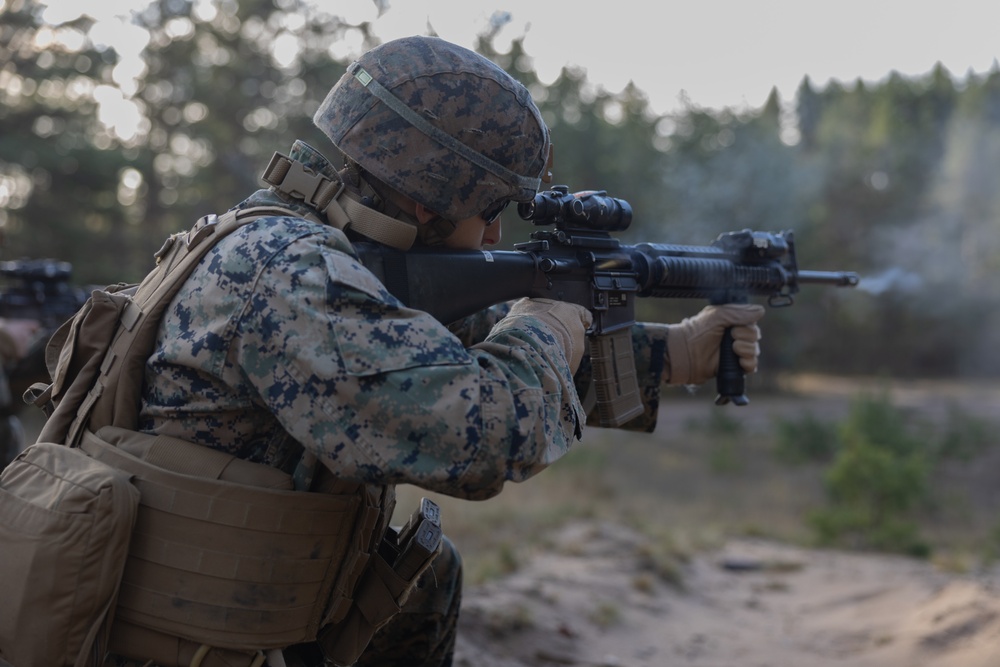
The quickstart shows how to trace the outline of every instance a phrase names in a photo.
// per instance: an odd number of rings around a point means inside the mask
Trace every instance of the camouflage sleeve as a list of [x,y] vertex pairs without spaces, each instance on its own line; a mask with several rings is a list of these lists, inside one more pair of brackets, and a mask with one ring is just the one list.
[[[665,368],[667,329],[665,325],[653,323],[636,323],[632,328],[632,341],[637,375],[644,409],[643,413],[618,428],[631,431],[654,432],[657,422],[658,410]],[[448,328],[466,345],[471,345],[484,339],[493,326],[510,310],[510,304],[501,304],[484,310],[453,324]],[[592,372],[589,356],[585,356],[584,360],[574,378],[576,388],[580,397],[586,397],[591,388]],[[597,426],[597,410],[592,408],[588,412],[587,425]]]
[[490,307],[450,325],[449,330],[467,347],[484,341],[497,323],[510,311],[511,303],[504,303]]
[[469,348],[428,314],[404,308],[359,261],[311,236],[293,243],[257,277],[251,302],[239,320],[239,367],[284,428],[343,479],[377,484],[408,483],[453,496],[478,499],[496,495],[506,481],[520,481],[535,474],[562,455],[578,435],[584,416],[563,354],[549,330],[537,321],[520,328],[497,324],[483,342]]

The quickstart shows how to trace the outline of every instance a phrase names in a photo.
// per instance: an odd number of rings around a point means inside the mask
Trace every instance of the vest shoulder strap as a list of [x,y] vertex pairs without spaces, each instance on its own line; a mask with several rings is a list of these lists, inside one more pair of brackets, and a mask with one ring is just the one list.
[[132,428],[136,427],[145,363],[152,351],[160,321],[166,308],[200,260],[219,241],[243,225],[263,215],[287,214],[285,210],[261,207],[230,211],[220,216],[210,215],[200,218],[190,230],[169,236],[155,256],[156,265],[138,285],[96,290],[82,309],[59,329],[49,343],[45,354],[52,362],[50,370],[53,380],[47,387],[32,387],[24,398],[43,408],[49,414],[39,439],[76,446],[84,429],[112,425]]

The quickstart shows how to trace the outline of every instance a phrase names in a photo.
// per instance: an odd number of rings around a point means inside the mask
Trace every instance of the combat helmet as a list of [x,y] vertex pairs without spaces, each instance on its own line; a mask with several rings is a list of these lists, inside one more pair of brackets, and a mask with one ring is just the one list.
[[551,147],[549,132],[526,88],[495,64],[475,52],[435,37],[413,36],[390,41],[367,52],[351,64],[318,109],[313,120],[341,152],[379,180],[452,222],[482,214],[509,201],[530,201],[547,179]]

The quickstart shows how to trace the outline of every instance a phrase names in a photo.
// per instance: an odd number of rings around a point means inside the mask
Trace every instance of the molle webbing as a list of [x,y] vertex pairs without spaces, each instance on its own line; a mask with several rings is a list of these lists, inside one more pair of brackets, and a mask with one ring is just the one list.
[[[109,427],[97,433],[84,432],[80,448],[95,458],[131,474],[141,496],[111,636],[110,651],[170,667],[176,656],[149,654],[149,644],[172,646],[171,653],[197,650],[198,645],[248,654],[241,664],[252,665],[253,652],[313,640],[321,626],[346,612],[355,584],[372,548],[370,541],[383,510],[362,485],[345,485],[344,494],[306,493],[251,486],[226,481],[225,476],[247,477],[238,468],[262,467],[237,459],[226,465],[227,455],[190,443]],[[223,480],[173,472],[177,465],[223,475]],[[158,460],[158,466],[130,454],[129,449]],[[289,476],[269,468],[269,474]]]

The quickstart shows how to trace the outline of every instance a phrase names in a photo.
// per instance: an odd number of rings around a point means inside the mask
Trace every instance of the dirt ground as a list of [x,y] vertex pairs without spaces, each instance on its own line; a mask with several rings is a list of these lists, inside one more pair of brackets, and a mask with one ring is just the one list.
[[943,573],[927,562],[902,557],[804,549],[762,540],[733,539],[717,550],[699,554],[683,566],[681,586],[661,578],[649,560],[644,538],[618,525],[584,522],[566,526],[558,535],[555,548],[540,553],[511,576],[468,590],[463,607],[456,664],[467,667],[548,667],[552,665],[694,667],[991,667],[1000,663],[1000,571],[961,576]]
[[[616,454],[601,475],[607,484],[628,489],[608,497],[613,504],[641,493],[658,479],[665,491],[648,505],[664,523],[687,527],[721,520],[721,539],[688,555],[676,569],[666,568],[656,555],[662,546],[644,532],[626,527],[625,522],[598,517],[568,520],[504,576],[466,587],[456,664],[466,667],[636,666],[679,667],[983,667],[1000,665],[1000,568],[988,565],[965,568],[942,567],[939,562],[899,556],[804,548],[787,541],[733,535],[733,525],[771,523],[760,533],[780,533],[794,522],[779,507],[820,501],[818,473],[779,471],[762,462],[766,457],[742,451],[737,474],[711,475],[696,467],[685,439],[655,434],[636,446],[598,435],[598,447],[614,447]],[[833,420],[843,417],[858,390],[889,391],[894,402],[920,418],[937,419],[956,405],[975,418],[997,418],[1000,389],[989,384],[841,382],[828,378],[796,378],[793,395],[754,398],[739,414],[741,441],[772,424],[777,417],[811,410]],[[962,511],[938,517],[940,524],[961,523],[965,533],[996,524],[995,463],[991,458],[952,472],[956,486],[977,488],[979,512]],[[665,403],[660,423],[696,423],[713,415],[710,396]]]

